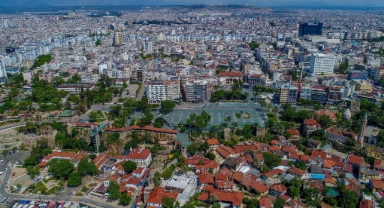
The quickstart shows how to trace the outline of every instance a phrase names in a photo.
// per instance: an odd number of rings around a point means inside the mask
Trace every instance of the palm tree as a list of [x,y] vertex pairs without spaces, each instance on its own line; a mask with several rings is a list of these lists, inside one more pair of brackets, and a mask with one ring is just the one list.
[[217,196],[212,194],[212,195],[209,196],[209,202],[212,204],[217,201]]

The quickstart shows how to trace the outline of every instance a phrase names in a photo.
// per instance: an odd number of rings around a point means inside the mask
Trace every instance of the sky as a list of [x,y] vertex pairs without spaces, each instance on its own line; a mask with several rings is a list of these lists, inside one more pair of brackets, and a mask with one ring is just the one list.
[[295,6],[299,5],[306,6],[384,6],[384,0],[12,0],[14,1],[6,0],[0,0],[0,6],[10,6],[14,5],[16,6],[32,4],[37,5],[39,1],[43,4],[54,6],[85,6],[108,5],[179,5],[202,4],[249,4],[259,6],[286,6],[291,5]]

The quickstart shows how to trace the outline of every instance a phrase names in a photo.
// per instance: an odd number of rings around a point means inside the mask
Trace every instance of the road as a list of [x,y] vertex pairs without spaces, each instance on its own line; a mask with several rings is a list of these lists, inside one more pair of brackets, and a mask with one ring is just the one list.
[[19,160],[23,160],[29,156],[29,152],[19,152],[11,156],[8,156],[4,157],[4,161],[5,162],[0,165],[0,170],[4,172],[4,176],[3,181],[0,186],[0,195],[3,197],[7,197],[10,199],[25,199],[37,201],[38,200],[43,200],[66,201],[76,201],[78,200],[85,203],[95,205],[93,206],[110,207],[118,207],[111,204],[109,204],[83,197],[74,197],[68,194],[64,195],[37,195],[33,196],[20,194],[15,194],[7,192],[7,183],[11,177],[12,173],[11,163],[12,164],[16,163]]

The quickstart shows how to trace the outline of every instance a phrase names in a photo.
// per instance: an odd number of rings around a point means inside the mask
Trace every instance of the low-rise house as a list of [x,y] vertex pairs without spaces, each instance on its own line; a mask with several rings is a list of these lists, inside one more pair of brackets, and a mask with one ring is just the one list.
[[305,119],[303,122],[303,128],[302,126],[303,133],[302,131],[303,135],[303,136],[307,136],[311,134],[313,132],[319,129],[320,126],[318,124],[316,120],[312,119]]
[[269,190],[269,194],[271,194],[273,196],[278,197],[283,194],[286,193],[287,189],[284,185],[280,184],[274,184],[270,186]]
[[138,166],[143,166],[148,167],[152,160],[152,156],[150,151],[149,149],[141,148],[135,148],[127,155],[126,159],[132,161],[136,162]]
[[353,164],[351,165],[357,167],[360,166],[364,164],[364,158],[353,154],[349,155],[347,160],[349,164]]
[[374,162],[373,169],[374,167],[374,170],[380,171],[384,171],[384,160],[382,159],[376,159]]
[[219,141],[217,140],[219,139],[207,139],[206,141],[210,148],[210,149],[214,150],[219,146],[221,145]]
[[282,176],[283,178],[284,171],[280,169],[274,169],[272,170],[267,172],[262,175],[261,178],[265,181],[270,182],[268,183],[272,183],[277,180],[281,180]]
[[258,181],[254,181],[251,185],[252,189],[256,192],[255,193],[260,195],[261,196],[266,196],[264,195],[268,194],[269,190],[268,186],[263,183],[262,183]]
[[232,148],[227,146],[220,146],[216,148],[216,152],[223,158],[226,159],[232,157],[234,157],[236,154]]
[[329,139],[333,141],[339,142],[345,144],[346,144],[349,139],[353,139],[356,140],[358,135],[355,133],[351,131],[344,130],[336,127],[328,127],[330,128],[326,129],[326,134],[328,138]]
[[272,208],[273,206],[274,199],[271,199],[271,197],[261,197],[259,200],[259,207],[262,208]]
[[162,207],[162,201],[164,197],[167,197],[177,201],[178,197],[179,194],[177,192],[165,190],[164,188],[160,187],[155,187],[151,194],[150,195],[147,201],[147,207]]
[[209,185],[214,185],[214,178],[212,174],[200,174],[198,177],[198,185],[204,186]]
[[289,169],[288,172],[290,174],[301,179],[303,178],[306,173],[307,172],[300,169],[293,167]]

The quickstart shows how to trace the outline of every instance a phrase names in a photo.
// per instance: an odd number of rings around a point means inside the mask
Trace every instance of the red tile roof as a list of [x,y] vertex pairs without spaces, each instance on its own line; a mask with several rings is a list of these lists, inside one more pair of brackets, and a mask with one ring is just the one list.
[[307,172],[300,169],[293,167],[289,169],[289,171],[291,174],[300,175],[301,176],[305,174]]
[[177,201],[178,193],[174,191],[168,191],[166,190],[162,187],[155,187],[153,191],[149,197],[147,201],[147,203],[160,204],[162,204],[162,199],[165,197],[171,198]]
[[351,154],[348,158],[348,163],[350,163],[356,165],[360,165],[364,163],[364,158],[359,156],[357,156],[353,154]]
[[149,149],[140,148],[136,148],[134,149],[128,154],[127,159],[141,159],[145,160],[146,159],[151,155],[151,153]]
[[261,197],[259,200],[259,207],[266,208],[271,208],[273,207],[273,203],[271,199],[268,197]]
[[317,125],[317,121],[314,119],[305,119],[304,121],[305,125],[314,126],[312,125]]
[[374,162],[374,168],[383,169],[384,169],[384,160],[380,159],[376,159]]
[[212,184],[213,186],[214,182],[214,179],[212,174],[201,174],[197,177],[199,178],[199,183],[202,184]]
[[298,130],[294,129],[289,129],[286,131],[292,135],[300,135],[300,132]]
[[327,157],[327,153],[322,151],[317,150],[313,150],[311,154],[312,157],[319,157],[323,159],[326,159]]
[[376,189],[380,190],[384,190],[384,181],[382,180],[372,180],[373,187]]
[[262,193],[268,192],[269,188],[264,184],[260,182],[256,181],[254,181],[251,185],[251,187],[255,189],[257,192]]
[[208,145],[220,145],[219,141],[216,139],[209,139],[206,141]]
[[281,193],[284,193],[287,189],[284,185],[280,184],[274,184],[270,186],[270,190],[271,189]]
[[279,169],[274,169],[270,171],[269,171],[263,174],[268,178],[278,174],[282,174],[285,172],[283,170]]

